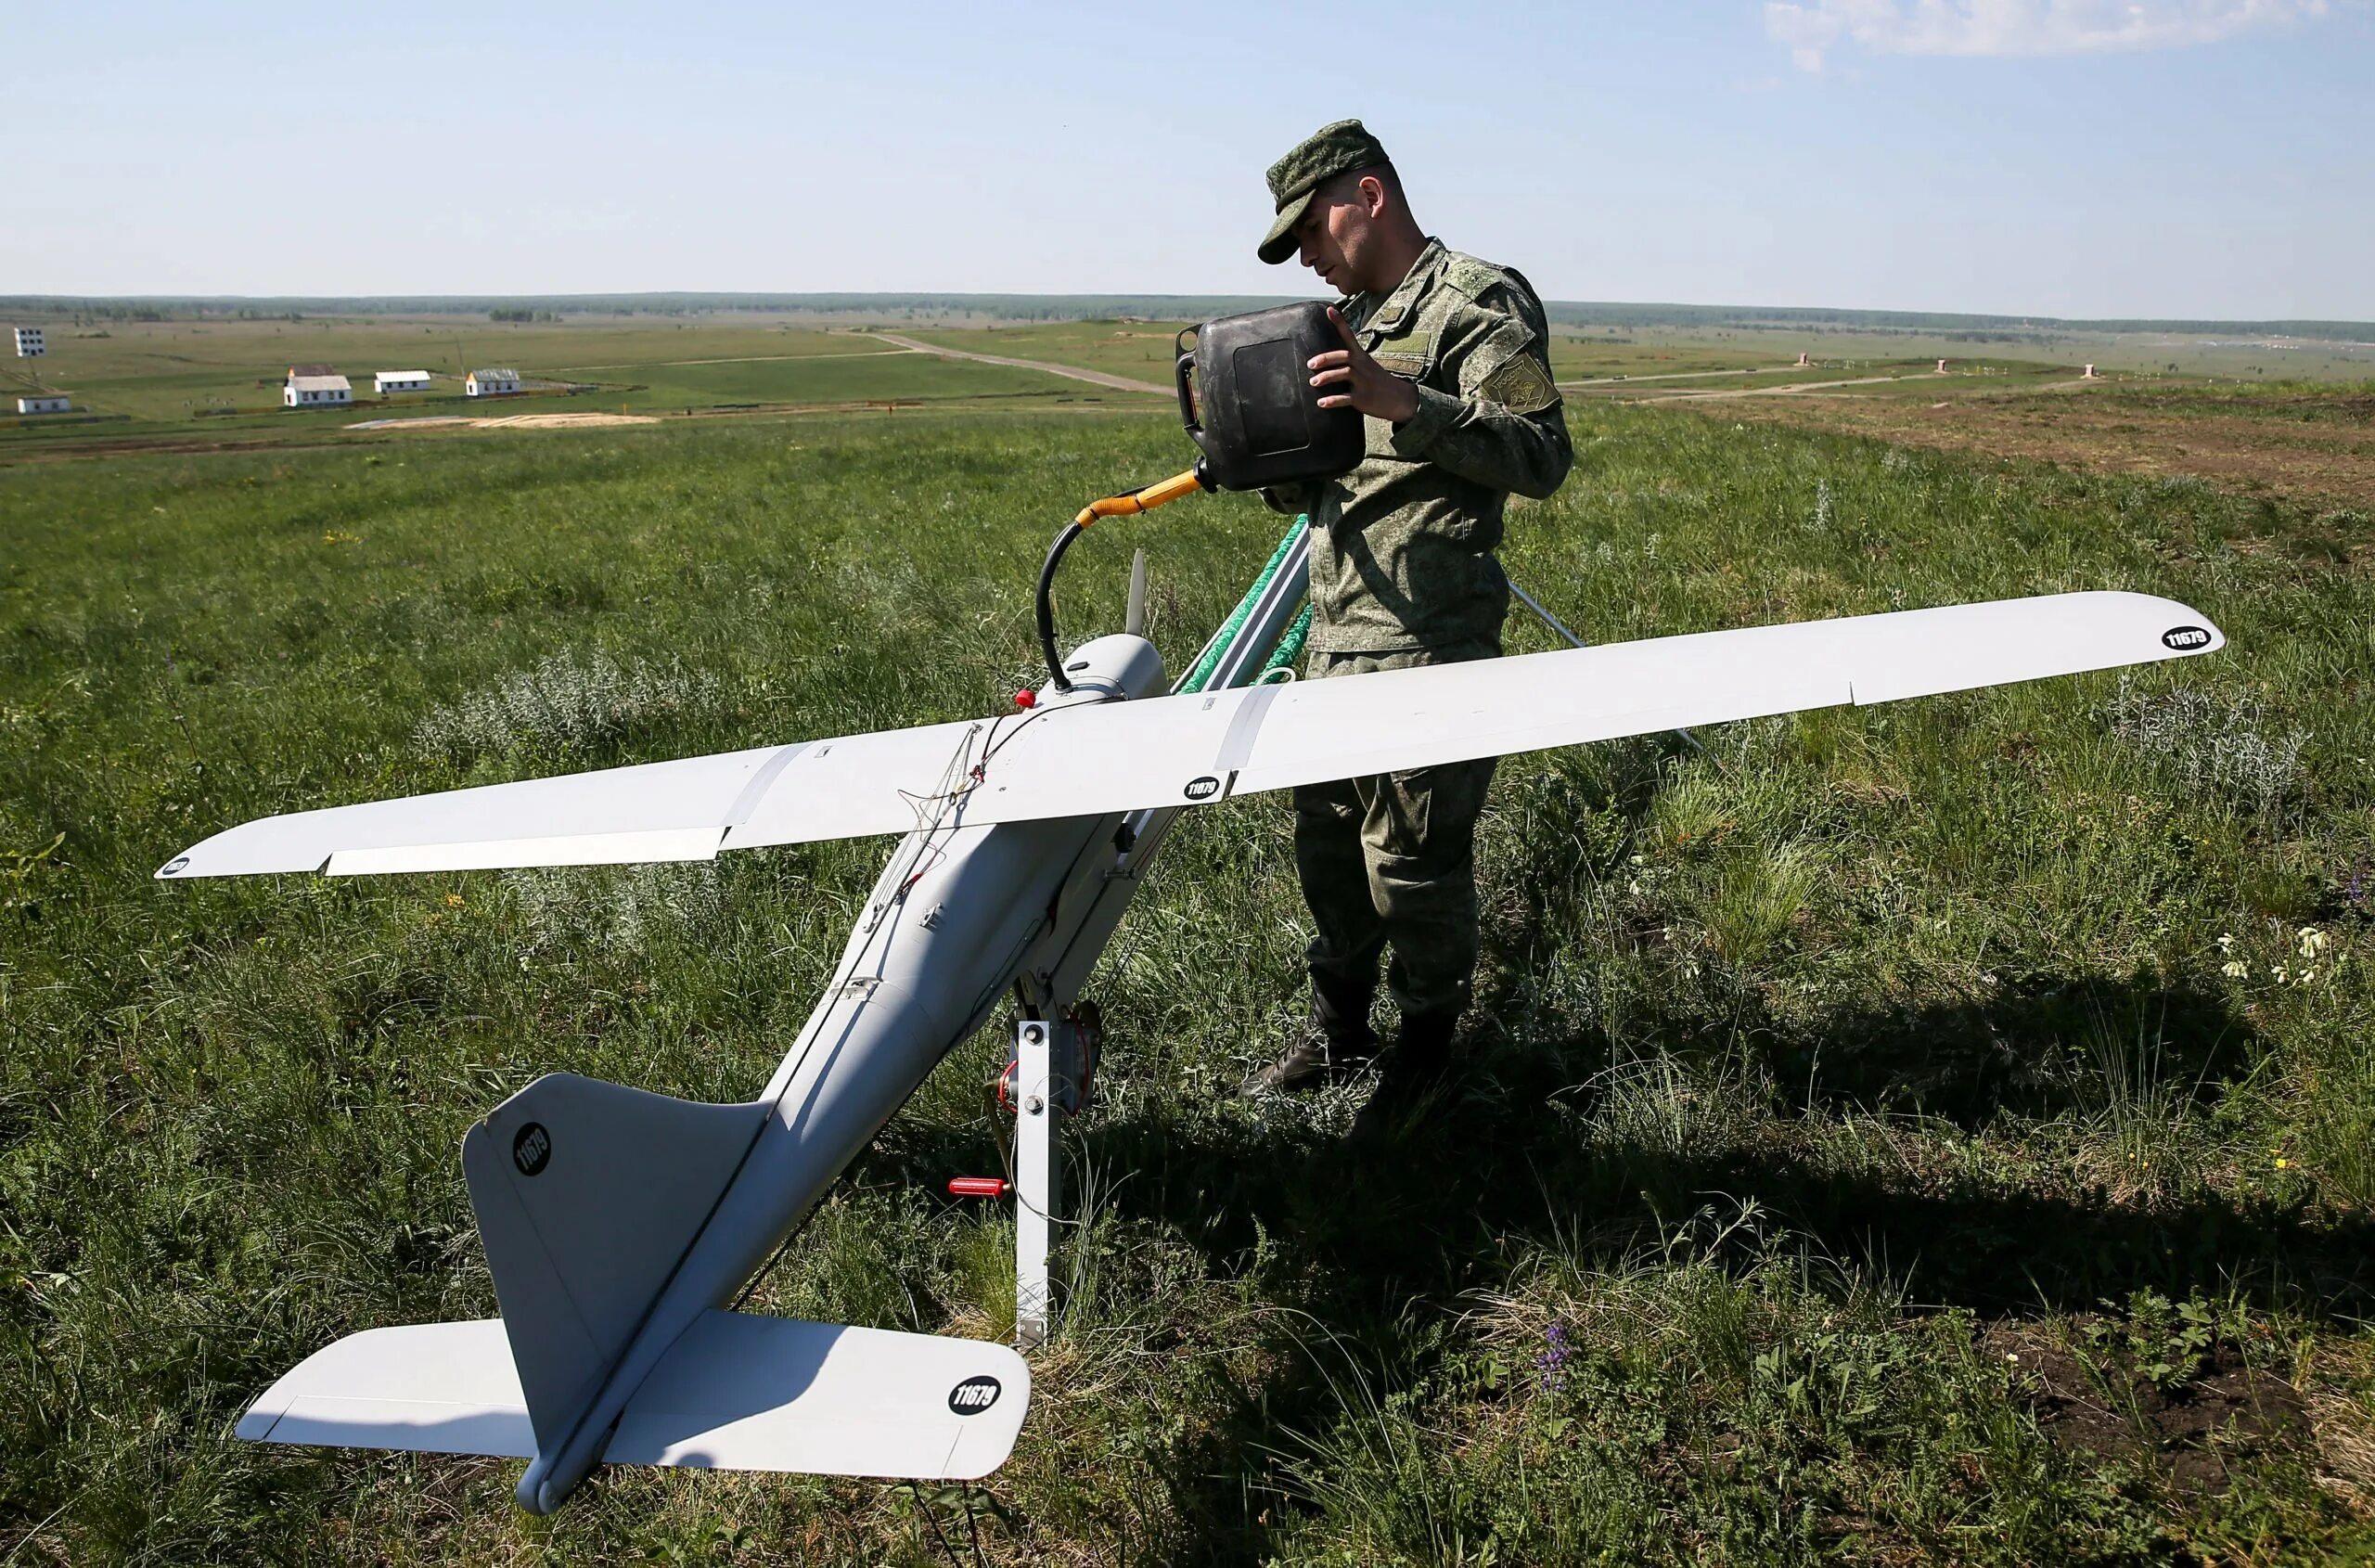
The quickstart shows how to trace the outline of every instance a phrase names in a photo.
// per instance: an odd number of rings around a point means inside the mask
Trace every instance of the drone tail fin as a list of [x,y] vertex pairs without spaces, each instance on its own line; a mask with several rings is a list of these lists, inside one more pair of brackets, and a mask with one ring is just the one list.
[[[471,1128],[464,1139],[463,1165],[503,1317],[369,1330],[335,1342],[284,1375],[240,1420],[238,1436],[277,1442],[536,1458],[568,1444],[738,1172],[768,1107],[691,1103],[570,1074],[550,1074],[520,1091]],[[599,1453],[608,1462],[944,1479],[977,1478],[1006,1459],[1027,1408],[1031,1379],[1021,1359],[1003,1344],[708,1310],[692,1319],[627,1400]]]
[[626,1350],[738,1170],[767,1112],[764,1103],[711,1104],[681,1100],[566,1073],[542,1077],[489,1112],[463,1139],[463,1168],[522,1391],[539,1445],[548,1448],[566,1439]]

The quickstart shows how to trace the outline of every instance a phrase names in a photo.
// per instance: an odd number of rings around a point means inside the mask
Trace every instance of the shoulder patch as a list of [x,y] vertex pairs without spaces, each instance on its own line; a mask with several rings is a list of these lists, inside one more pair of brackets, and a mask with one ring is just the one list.
[[1480,299],[1496,287],[1506,285],[1509,281],[1508,275],[1499,268],[1473,257],[1454,252],[1447,260],[1443,278],[1447,286],[1472,300]]
[[1561,398],[1554,383],[1532,353],[1521,352],[1511,356],[1485,377],[1477,389],[1481,396],[1521,415],[1531,415],[1559,405]]

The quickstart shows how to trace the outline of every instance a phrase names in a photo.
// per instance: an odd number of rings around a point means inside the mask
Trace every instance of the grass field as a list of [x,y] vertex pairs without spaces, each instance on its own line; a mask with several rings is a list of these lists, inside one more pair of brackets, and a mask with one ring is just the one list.
[[2220,334],[2062,330],[1953,334],[1915,330],[1845,329],[1815,326],[1711,328],[1657,325],[1595,328],[1554,321],[1554,362],[1562,379],[1574,376],[1791,365],[1802,351],[1817,360],[1971,360],[2048,362],[2074,367],[2095,362],[2102,370],[2244,382],[2298,380],[2354,382],[2375,378],[2375,342],[2261,337],[2240,331]]
[[[309,1351],[356,1329],[493,1312],[455,1151],[473,1118],[543,1072],[565,1069],[702,1099],[750,1093],[806,1013],[885,846],[815,845],[687,868],[157,885],[150,870],[209,831],[270,811],[984,713],[1034,675],[1028,589],[1048,533],[1081,499],[1176,465],[1184,443],[1164,416],[1100,409],[732,420],[23,465],[0,475],[0,1562],[989,1562],[1376,1563],[2321,1561],[2375,1556],[2375,598],[2364,516],[2312,493],[2097,472],[1741,418],[1774,397],[1675,408],[1571,400],[1578,468],[1554,500],[1512,510],[1511,573],[1596,641],[2075,587],[2144,588],[2195,603],[2233,639],[2216,659],[1893,707],[1814,714],[1505,762],[1482,835],[1486,952],[1460,1096],[1384,1160],[1342,1147],[1350,1099],[1249,1109],[1218,1094],[1295,1026],[1303,928],[1282,803],[1258,798],[1186,818],[1092,987],[1113,1033],[1099,1104],[1073,1140],[1091,1208],[1065,1254],[1070,1303],[1013,1462],[974,1489],[645,1471],[604,1473],[550,1521],[511,1510],[516,1464],[264,1449],[228,1437],[247,1400]],[[995,1169],[987,1035],[960,1050],[863,1158],[753,1300],[759,1310],[996,1338],[1012,1320],[1008,1223],[938,1195],[944,1176]],[[1276,518],[1225,496],[1133,521],[1073,552],[1063,614],[1078,633],[1118,625],[1128,545],[1153,553],[1153,636],[1176,668],[1276,541]]]
[[2016,376],[2000,382],[1962,383],[1983,389],[1979,395],[1963,395],[1940,378],[1938,397],[1921,397],[1919,379],[1830,393],[1735,399],[1720,405],[1733,418],[1858,433],[1977,456],[2049,459],[2086,469],[2212,482],[2235,494],[2286,499],[2304,508],[2335,559],[2363,565],[2375,546],[2366,519],[2375,512],[2375,398],[2368,387],[2302,382],[2260,386],[2215,386],[2116,379],[2095,386]]
[[[171,434],[217,442],[324,440],[356,419],[527,411],[683,412],[744,405],[897,401],[943,404],[1030,396],[1077,400],[1081,384],[1029,371],[931,358],[855,333],[737,322],[654,324],[630,319],[584,323],[175,321],[54,328],[49,354],[34,361],[0,360],[0,393],[55,387],[74,396],[76,411],[100,419],[0,418],[0,453],[18,443],[138,441]],[[281,379],[294,363],[328,363],[348,376],[357,395],[355,409],[283,409]],[[463,378],[469,369],[494,366],[517,368],[534,384],[582,388],[574,396],[541,395],[491,404],[463,397]],[[374,369],[429,369],[431,392],[375,397]]]

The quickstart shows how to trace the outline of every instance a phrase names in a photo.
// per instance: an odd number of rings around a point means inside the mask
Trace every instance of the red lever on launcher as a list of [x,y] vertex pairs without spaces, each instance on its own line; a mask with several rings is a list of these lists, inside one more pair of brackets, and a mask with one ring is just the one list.
[[946,1184],[948,1192],[953,1196],[996,1198],[1006,1196],[1011,1189],[1011,1184],[1000,1177],[950,1177]]

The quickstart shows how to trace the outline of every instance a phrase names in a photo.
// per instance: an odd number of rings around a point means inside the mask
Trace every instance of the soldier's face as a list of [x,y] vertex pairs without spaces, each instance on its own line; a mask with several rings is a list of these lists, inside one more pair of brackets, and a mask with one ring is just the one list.
[[1384,196],[1380,182],[1370,176],[1342,183],[1317,193],[1295,230],[1301,262],[1330,288],[1346,294],[1361,292],[1375,286],[1364,263],[1370,257],[1375,224]]

